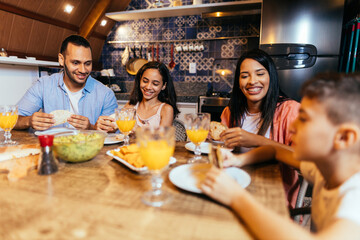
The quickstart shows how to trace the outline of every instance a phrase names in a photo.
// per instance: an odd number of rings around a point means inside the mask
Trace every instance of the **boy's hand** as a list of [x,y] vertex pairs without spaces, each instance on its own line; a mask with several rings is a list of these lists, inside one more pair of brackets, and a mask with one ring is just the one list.
[[203,192],[214,199],[227,206],[229,206],[233,202],[237,195],[242,194],[244,190],[235,180],[223,171],[213,166],[207,174],[205,179],[200,187]]
[[243,160],[242,156],[241,154],[236,156],[236,155],[233,154],[230,149],[222,148],[220,150],[222,155],[223,163],[223,167],[229,167],[233,166],[238,167],[242,167],[244,164],[242,160]]

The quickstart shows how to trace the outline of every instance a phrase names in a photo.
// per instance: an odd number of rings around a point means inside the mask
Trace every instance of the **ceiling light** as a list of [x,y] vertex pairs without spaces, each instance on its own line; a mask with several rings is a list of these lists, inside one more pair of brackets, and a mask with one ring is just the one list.
[[217,69],[215,72],[221,76],[226,76],[233,73],[232,72],[232,71],[228,69]]
[[72,11],[74,7],[75,6],[73,6],[69,4],[67,4],[64,9],[65,12],[70,14]]
[[105,26],[107,24],[107,20],[102,20],[100,24],[101,26]]

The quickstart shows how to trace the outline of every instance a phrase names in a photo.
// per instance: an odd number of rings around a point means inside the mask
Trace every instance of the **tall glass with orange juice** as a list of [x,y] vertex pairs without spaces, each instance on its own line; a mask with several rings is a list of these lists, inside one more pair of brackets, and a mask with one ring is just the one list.
[[120,109],[120,108],[115,110],[115,115],[116,123],[119,129],[124,135],[124,145],[129,145],[129,135],[136,123],[136,110],[132,108],[124,108]]
[[18,117],[18,107],[15,105],[0,105],[0,128],[4,130],[4,135],[5,139],[4,141],[0,143],[0,145],[15,145],[18,143],[15,141],[11,140],[11,131],[15,125],[17,121]]
[[202,158],[200,148],[201,143],[205,141],[208,135],[210,128],[210,114],[208,113],[197,113],[193,114],[185,114],[185,118],[184,121],[187,135],[189,139],[195,146],[194,152],[195,156],[187,161],[189,162],[187,163],[206,162],[209,160]]
[[168,166],[170,159],[174,153],[175,145],[175,127],[159,127],[155,128],[147,127],[143,127],[136,130],[136,140],[139,147],[140,155],[144,163],[147,167],[152,176],[151,182],[152,190],[145,193],[142,197],[142,201],[146,204],[151,206],[158,207],[162,206],[169,198],[169,194],[165,191],[161,189],[163,181],[161,174],[162,170]]

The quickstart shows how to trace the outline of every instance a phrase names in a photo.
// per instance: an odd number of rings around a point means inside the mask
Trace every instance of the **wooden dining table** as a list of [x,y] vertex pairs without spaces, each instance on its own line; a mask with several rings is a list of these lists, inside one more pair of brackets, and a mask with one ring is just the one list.
[[[48,176],[38,175],[36,169],[30,169],[26,177],[13,181],[8,180],[5,173],[0,173],[0,239],[114,239],[141,240],[150,239],[163,240],[172,239],[176,240],[185,239],[253,239],[254,237],[241,220],[232,210],[216,202],[204,195],[192,193],[179,189],[169,181],[168,174],[174,167],[186,163],[194,154],[184,148],[185,142],[177,142],[174,156],[177,162],[171,166],[163,173],[164,181],[163,188],[171,194],[171,200],[161,207],[151,207],[141,203],[141,195],[150,188],[150,174],[138,174],[106,154],[108,150],[119,148],[122,144],[105,145],[97,156],[89,161],[81,163],[68,163],[59,161],[59,172]],[[246,189],[258,200],[281,215],[288,216],[284,190],[278,164],[273,163],[251,166],[243,168],[251,177],[251,183]],[[12,139],[22,143],[37,143],[39,139],[35,135],[26,131],[18,131],[12,130]]]

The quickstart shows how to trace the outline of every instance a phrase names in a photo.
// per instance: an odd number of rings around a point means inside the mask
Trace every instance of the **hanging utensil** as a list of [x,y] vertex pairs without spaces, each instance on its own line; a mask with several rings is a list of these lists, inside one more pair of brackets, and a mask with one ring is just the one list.
[[121,61],[124,66],[126,66],[127,62],[128,62],[130,53],[129,52],[129,48],[130,47],[126,46],[124,51],[121,57],[122,59]]
[[159,44],[157,44],[157,48],[156,53],[157,54],[156,59],[157,62],[160,62],[159,51]]
[[175,63],[173,58],[174,46],[175,45],[171,44],[171,53],[170,51],[171,55],[171,60],[169,64],[169,68],[172,69],[174,68],[176,64]]
[[152,54],[152,61],[155,61],[154,50],[154,46],[153,44],[151,48]]

